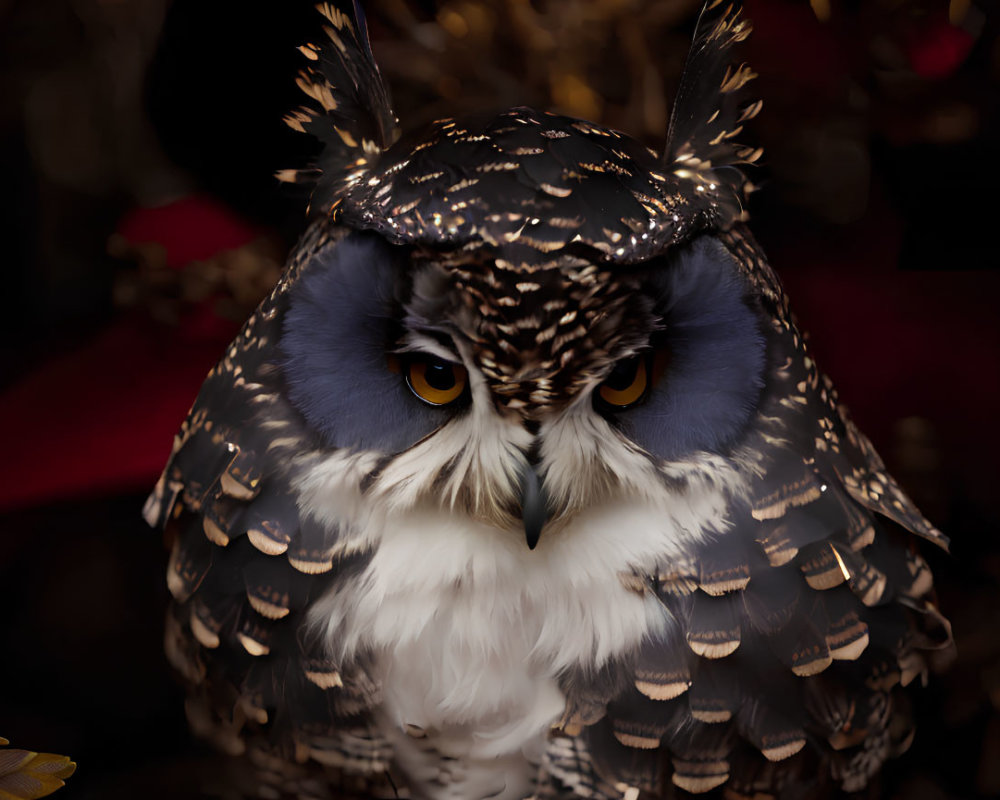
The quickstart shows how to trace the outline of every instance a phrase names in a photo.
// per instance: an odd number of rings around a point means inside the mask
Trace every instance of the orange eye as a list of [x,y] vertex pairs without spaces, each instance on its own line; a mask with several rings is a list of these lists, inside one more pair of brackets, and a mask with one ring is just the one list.
[[643,355],[618,362],[605,380],[600,386],[598,391],[600,399],[606,404],[616,409],[622,409],[632,406],[644,397],[649,385],[647,362],[647,357]]
[[421,356],[408,361],[405,371],[407,383],[415,395],[426,403],[437,406],[450,404],[459,399],[464,393],[467,383],[467,371],[461,365],[450,363],[432,356]]

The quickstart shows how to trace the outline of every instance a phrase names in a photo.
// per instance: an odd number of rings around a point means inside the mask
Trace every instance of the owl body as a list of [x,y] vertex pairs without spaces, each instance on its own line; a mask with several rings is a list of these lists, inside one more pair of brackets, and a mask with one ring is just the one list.
[[495,116],[439,121],[421,135],[400,140],[361,22],[324,5],[332,44],[302,48],[310,63],[299,84],[323,108],[295,111],[288,122],[327,141],[314,198],[315,219],[279,282],[205,381],[145,513],[174,540],[167,582],[175,599],[167,627],[167,654],[188,683],[191,726],[231,753],[248,752],[261,783],[289,796],[456,798],[649,798],[725,792],[727,797],[821,797],[832,788],[857,792],[911,735],[904,688],[950,646],[950,628],[934,606],[930,573],[909,535],[945,543],[895,484],[808,354],[779,283],[743,223],[744,165],[758,154],[731,141],[760,104],[736,104],[749,70],[729,67],[730,50],[749,32],[736,7],[709,2],[699,24],[663,155],[592,123],[521,108]]

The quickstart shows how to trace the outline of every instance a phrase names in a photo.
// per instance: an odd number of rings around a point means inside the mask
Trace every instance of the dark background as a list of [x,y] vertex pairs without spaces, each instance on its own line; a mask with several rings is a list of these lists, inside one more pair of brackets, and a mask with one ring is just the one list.
[[[269,283],[304,224],[305,194],[273,180],[276,169],[303,166],[316,154],[310,140],[283,127],[280,117],[301,102],[293,78],[302,61],[294,46],[320,37],[321,20],[308,2],[274,2],[271,6],[187,0],[0,0],[0,174],[3,178],[0,409],[4,435],[0,479],[0,733],[16,746],[69,754],[81,765],[60,796],[67,798],[185,797],[224,783],[228,765],[190,740],[180,695],[161,654],[165,557],[161,540],[141,522],[140,507],[203,376]],[[993,3],[958,0],[747,0],[755,31],[745,54],[761,77],[751,85],[766,107],[745,139],[766,147],[751,208],[754,230],[784,281],[820,363],[901,482],[953,543],[951,556],[929,552],[943,608],[953,621],[959,661],[918,700],[919,735],[911,751],[886,772],[883,794],[903,799],[1000,797],[1000,554],[997,497],[1000,395],[1000,258],[997,253],[1000,122],[1000,19]],[[600,121],[659,146],[697,9],[697,0],[451,0],[374,0],[366,5],[375,51],[406,129],[452,112],[528,104]]]

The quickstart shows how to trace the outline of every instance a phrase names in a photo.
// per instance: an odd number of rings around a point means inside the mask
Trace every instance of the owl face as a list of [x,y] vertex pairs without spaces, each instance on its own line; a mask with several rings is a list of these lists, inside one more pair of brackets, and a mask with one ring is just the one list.
[[[504,529],[523,526],[533,547],[545,525],[564,528],[570,516],[611,501],[661,505],[675,488],[662,469],[668,463],[727,451],[755,411],[762,386],[767,349],[758,307],[733,255],[709,235],[649,257],[650,239],[669,240],[676,229],[667,196],[649,173],[651,156],[636,142],[588,124],[525,110],[502,115],[474,129],[472,122],[444,122],[388,160],[386,170],[369,178],[348,216],[364,222],[308,265],[292,291],[281,342],[291,401],[325,445],[377,454],[378,468],[366,481],[369,495],[400,509],[432,502]],[[579,212],[591,201],[630,213],[593,230]],[[587,167],[568,168],[566,152],[599,167],[596,184],[571,177]],[[489,204],[470,200],[470,192],[488,177],[502,193]],[[484,146],[498,153],[495,162],[479,163]],[[456,177],[469,174],[487,176],[475,181]]]

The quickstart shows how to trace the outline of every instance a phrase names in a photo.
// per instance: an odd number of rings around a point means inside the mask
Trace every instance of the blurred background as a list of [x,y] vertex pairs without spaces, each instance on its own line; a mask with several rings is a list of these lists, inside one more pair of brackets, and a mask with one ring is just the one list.
[[[277,169],[305,166],[316,154],[312,141],[282,125],[281,116],[299,104],[297,45],[319,38],[321,19],[306,0],[253,4],[207,0],[0,0],[0,173],[3,177],[0,408],[3,430],[0,490],[0,733],[17,746],[68,754],[81,765],[61,797],[104,798],[224,796],[224,764],[188,738],[180,693],[161,655],[165,557],[162,541],[140,519],[141,504],[169,453],[171,439],[206,373],[246,315],[274,281],[303,224],[307,195],[272,178]],[[1000,425],[1000,256],[997,252],[1000,169],[1000,14],[993,0],[745,0],[755,31],[745,55],[761,77],[750,86],[766,105],[745,139],[766,148],[751,208],[753,228],[783,279],[820,363],[905,488],[953,542],[952,554],[930,553],[943,608],[953,621],[959,661],[919,698],[917,743],[882,779],[884,797],[925,800],[1000,797]],[[672,98],[700,0],[371,0],[365,3],[374,49],[405,129],[465,110],[531,105],[603,122],[661,148]]]

